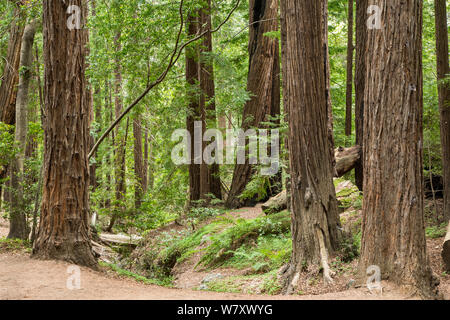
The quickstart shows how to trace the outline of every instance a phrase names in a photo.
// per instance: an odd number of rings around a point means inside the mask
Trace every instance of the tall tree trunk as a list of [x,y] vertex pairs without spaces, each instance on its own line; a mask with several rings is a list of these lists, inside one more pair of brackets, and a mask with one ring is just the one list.
[[[217,129],[217,123],[215,97],[214,68],[211,58],[211,54],[213,50],[212,38],[211,29],[212,31],[211,12],[211,0],[207,0],[207,5],[200,10],[200,32],[207,31],[200,46],[199,80],[201,89],[200,100],[200,109],[204,110],[205,120],[205,130],[210,129]],[[200,192],[201,198],[206,199],[209,192],[217,199],[222,199],[221,184],[219,170],[219,164],[216,163],[208,166],[203,160],[201,168],[201,179]],[[206,147],[206,141],[203,146]]]
[[435,284],[427,258],[423,206],[423,137],[422,116],[423,112],[422,39],[422,0],[412,0],[405,2],[401,0],[377,0],[377,4],[382,10],[383,29],[371,30],[368,34],[366,63],[372,66],[366,70],[366,83],[364,105],[364,191],[360,270],[364,276],[367,268],[372,265],[380,266],[382,278],[390,280],[400,285],[409,286],[424,296],[429,297],[434,296]]
[[[191,157],[191,161],[189,165],[189,184],[190,202],[189,207],[194,202],[200,200],[200,164],[196,163],[194,149],[195,151],[195,140],[193,139],[195,130],[194,126],[194,122],[202,120],[202,117],[199,106],[199,101],[196,89],[195,90],[199,76],[198,55],[198,48],[194,46],[191,46],[186,49],[186,71],[187,93],[189,100],[189,104],[187,112],[186,127],[192,138],[190,147]],[[197,34],[199,26],[199,22],[197,17],[190,15],[187,20],[188,36],[192,37]],[[151,171],[149,177],[152,176]],[[150,180],[148,185],[151,185]]]
[[148,186],[149,176],[148,178],[149,172],[149,139],[148,130],[146,127],[144,135],[144,150],[143,171],[143,178],[142,185],[144,194],[146,194],[148,190]]
[[[115,210],[106,231],[111,232],[120,212],[124,212],[123,202],[125,198],[126,191],[125,178],[125,150],[126,142],[125,135],[121,131],[121,127],[119,124],[115,129],[115,142],[117,145],[115,153],[115,202],[116,200]],[[116,56],[115,61],[115,68],[114,72],[115,76],[115,85],[114,83],[115,90],[114,94],[115,102],[115,117],[118,118],[123,110],[122,85],[122,68],[120,58]],[[121,34],[120,32],[116,34],[114,41],[117,56],[121,48],[120,40]]]
[[144,192],[144,186],[145,181],[144,170],[144,165],[142,145],[142,132],[141,123],[139,115],[134,118],[133,124],[134,146],[134,168],[136,181],[135,188],[135,208],[136,210],[140,209]]
[[353,7],[353,0],[348,0],[348,31],[347,54],[347,70],[346,93],[346,110],[345,133],[347,136],[351,136],[352,132],[352,111],[353,99],[352,95],[353,91],[353,52],[354,48],[353,43],[353,22],[354,18]]
[[444,204],[443,208],[444,212],[444,216],[446,220],[450,220],[450,82],[442,82],[442,80],[449,76],[450,72],[449,60],[448,37],[447,17],[446,4],[446,0],[435,0],[436,37],[437,75],[440,84],[438,85],[440,114],[441,130],[441,141],[442,155],[444,186]]
[[326,87],[325,94],[327,101],[328,127],[328,138],[330,146],[330,152],[332,163],[333,168],[335,168],[336,164],[334,149],[335,143],[334,136],[333,111],[331,91],[331,71],[329,51],[328,36],[328,0],[324,0],[322,3],[323,27],[324,36],[323,39],[324,63],[325,76],[326,82]]
[[287,0],[281,2],[283,23],[285,37],[282,37],[284,71],[287,108],[289,115],[289,141],[290,161],[293,252],[290,263],[284,271],[285,282],[283,292],[291,293],[295,290],[300,272],[307,268],[319,265],[323,267],[324,279],[328,282],[332,281],[328,263],[329,258],[338,247],[339,239],[338,227],[339,223],[337,204],[333,182],[332,163],[329,150],[327,100],[324,94],[326,87],[326,79],[323,72],[317,72],[323,69],[324,54],[323,47],[323,0],[315,1],[305,1]]
[[[242,124],[242,129],[245,131],[253,127],[262,128],[262,122],[269,122],[269,116],[273,115],[280,108],[279,45],[279,40],[264,35],[265,33],[278,31],[278,0],[250,0],[250,14],[249,63],[249,71],[248,76],[247,89],[253,96],[246,104],[244,108]],[[233,175],[231,187],[226,204],[227,208],[235,208],[241,206],[239,197],[245,189],[251,179],[254,169],[248,162],[248,157],[245,164],[236,164]]]
[[[289,147],[289,137],[290,136],[286,135],[284,141],[286,151],[286,155],[284,159],[286,163],[286,179],[285,177],[286,192],[287,210],[291,212],[291,185],[290,180]],[[287,31],[286,20],[285,16],[281,13],[280,19],[281,31],[280,29],[281,39],[281,51],[282,61],[286,56],[286,47],[285,43],[287,42]],[[282,87],[283,85],[283,105],[285,118],[284,119],[285,123],[289,124],[289,105],[288,100],[289,94],[286,76],[283,76]],[[286,63],[281,63],[281,71],[283,75],[286,75],[288,71]],[[281,4],[280,9],[283,10]]]
[[10,38],[8,44],[8,50],[5,65],[5,69],[2,77],[3,79],[0,89],[0,113],[1,117],[0,120],[5,123],[11,125],[15,125],[15,110],[17,94],[17,87],[19,80],[19,73],[20,57],[22,38],[24,30],[23,21],[24,14],[20,8],[15,8],[14,13],[18,18],[12,22],[10,32]]
[[[89,105],[86,93],[85,66],[85,55],[86,38],[84,30],[71,30],[66,26],[68,5],[76,5],[83,9],[86,2],[82,0],[72,0],[70,2],[43,0],[43,19],[45,75],[45,106],[46,116],[44,120],[44,186],[39,231],[33,250],[33,257],[45,259],[58,259],[85,266],[96,267],[96,261],[93,255],[90,239],[89,218],[89,167],[88,163],[89,133],[88,123]],[[82,23],[86,20],[82,15]]]
[[[366,56],[367,38],[368,34],[366,20],[367,22],[367,16],[368,0],[356,0],[356,50],[355,73],[355,121],[356,141],[356,145],[363,147],[364,103],[364,96],[366,76]],[[361,156],[355,168],[355,181],[358,188],[362,191],[363,189],[363,156]],[[364,148],[361,148],[362,152]]]
[[33,57],[32,53],[34,38],[36,30],[36,21],[33,21],[25,27],[21,46],[20,61],[20,69],[19,84],[16,105],[16,115],[15,140],[19,150],[11,165],[12,171],[11,178],[12,192],[10,228],[8,238],[12,239],[16,238],[26,240],[29,233],[24,207],[25,203],[23,196],[23,183],[24,169],[25,151],[27,140],[28,118],[28,94],[30,81],[32,74],[32,65]]
[[[12,22],[10,30],[10,36],[8,44],[8,49],[5,64],[5,68],[2,76],[2,80],[0,88],[0,121],[11,126],[15,124],[15,112],[17,93],[17,87],[19,79],[19,75],[20,55],[22,39],[24,28],[23,24],[24,12],[19,7],[15,7],[14,11],[14,15],[18,18]],[[7,177],[8,168],[6,167],[0,167],[0,181]],[[7,198],[7,191],[5,188],[4,193]]]

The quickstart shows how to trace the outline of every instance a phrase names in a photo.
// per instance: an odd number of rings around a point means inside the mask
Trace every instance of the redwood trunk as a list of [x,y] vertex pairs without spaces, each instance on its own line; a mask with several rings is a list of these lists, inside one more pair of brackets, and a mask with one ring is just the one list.
[[444,204],[443,208],[444,212],[444,216],[446,220],[450,220],[450,82],[442,82],[443,79],[450,74],[449,58],[448,39],[447,14],[446,7],[446,0],[435,0],[436,37],[437,75],[439,83],[438,85],[440,114],[441,132],[442,161],[443,167],[444,193]]
[[[200,165],[194,162],[194,153],[195,145],[193,137],[194,137],[194,121],[201,121],[201,113],[199,108],[199,104],[195,88],[197,83],[199,67],[198,66],[198,52],[196,46],[191,46],[186,49],[186,71],[187,93],[189,100],[189,104],[187,114],[186,125],[191,137],[192,137],[190,149],[191,155],[191,161],[189,167],[189,182],[190,204],[200,199]],[[187,22],[188,36],[194,37],[198,31],[198,20],[194,16],[190,15]]]
[[345,133],[347,136],[351,136],[352,132],[352,107],[353,101],[352,97],[353,89],[353,36],[353,22],[354,18],[353,7],[353,0],[348,0],[348,31],[347,54],[347,75],[346,98],[346,110]]
[[[109,225],[106,231],[111,232],[114,225],[118,217],[118,215],[124,211],[124,201],[126,192],[125,177],[125,160],[126,134],[128,130],[123,134],[120,124],[115,129],[115,142],[117,145],[115,152],[115,212],[114,212]],[[115,82],[114,86],[115,90],[115,117],[118,118],[123,111],[122,88],[122,68],[120,58],[116,57],[115,62]],[[114,39],[116,54],[118,55],[121,48],[120,40],[121,34],[119,31]]]
[[[366,26],[368,2],[367,0],[356,0],[356,48],[355,71],[355,120],[356,144],[363,147],[363,134],[364,102],[365,81],[366,67],[366,56],[367,26]],[[358,188],[362,191],[363,189],[363,157],[357,162],[355,169],[355,181]]]
[[364,107],[364,190],[360,272],[365,277],[366,269],[372,265],[380,266],[382,278],[391,280],[397,284],[410,287],[427,297],[434,296],[435,285],[427,258],[423,206],[423,139],[422,114],[423,110],[422,67],[422,0],[412,0],[405,2],[401,0],[380,0],[375,3],[381,7],[383,28],[379,30],[371,30],[368,34],[366,63],[372,67],[367,69]]
[[[252,127],[261,128],[263,122],[270,121],[269,116],[274,115],[280,108],[279,45],[279,41],[263,34],[278,31],[278,0],[250,0],[250,28],[249,51],[249,69],[247,89],[253,96],[246,104],[244,108],[242,124],[242,129],[245,131]],[[239,197],[251,179],[254,169],[246,160],[246,164],[237,164],[234,170],[232,183],[226,206],[230,208],[235,208],[241,205]]]
[[305,1],[287,0],[282,2],[282,16],[285,35],[282,39],[285,87],[287,108],[289,115],[289,140],[290,162],[293,251],[290,263],[285,271],[284,293],[291,293],[295,291],[299,274],[306,268],[312,268],[323,265],[325,280],[331,281],[328,265],[328,259],[338,247],[339,240],[338,229],[339,223],[336,197],[333,182],[332,162],[328,137],[328,122],[327,99],[324,94],[326,87],[325,73],[316,71],[322,70],[325,57],[323,49],[323,0],[315,1]]
[[[200,49],[199,80],[201,89],[200,102],[200,107],[204,113],[204,119],[205,131],[208,129],[217,129],[215,97],[214,68],[211,59],[211,54],[213,50],[212,45],[212,35],[210,31],[212,30],[211,15],[211,0],[208,0],[206,7],[200,10],[200,18],[201,24],[200,31],[203,32],[207,31],[203,39]],[[201,198],[206,199],[208,192],[218,199],[222,199],[220,175],[219,174],[219,164],[213,164],[209,166],[203,162],[201,168],[201,184],[200,188]],[[206,147],[206,142],[204,142],[204,147]]]
[[[24,14],[20,8],[16,7],[14,10],[14,16],[19,16],[18,23],[14,20],[11,25],[10,32],[10,36],[8,44],[8,49],[5,64],[5,68],[2,76],[2,80],[0,88],[0,121],[11,126],[15,124],[15,110],[17,94],[17,87],[19,79],[19,75],[20,55],[22,39],[24,29],[23,22],[23,16]],[[4,167],[0,167],[0,181],[6,178],[8,170],[7,166]],[[7,197],[8,190],[4,190],[5,197]]]
[[39,232],[33,248],[33,256],[37,258],[62,260],[81,265],[95,267],[96,263],[91,249],[89,222],[89,167],[88,163],[89,133],[88,123],[89,103],[86,93],[85,64],[84,50],[86,38],[83,30],[68,30],[66,22],[68,5],[76,5],[82,8],[85,4],[83,0],[61,1],[43,0],[43,19],[45,78],[45,106],[46,116],[44,120],[44,183]]
[[8,238],[14,238],[26,240],[28,238],[29,230],[27,223],[25,211],[25,203],[23,189],[24,165],[27,139],[28,119],[28,94],[30,81],[32,74],[31,70],[33,58],[32,51],[37,22],[33,21],[26,26],[23,35],[20,57],[20,76],[17,96],[16,113],[16,117],[15,139],[19,150],[15,158],[12,163],[11,183],[13,191],[11,195],[11,211],[10,228]]
[[21,46],[24,29],[22,18],[23,14],[20,8],[15,8],[14,15],[19,15],[19,21],[17,22],[14,20],[11,25],[10,34],[10,38],[8,44],[8,50],[5,65],[5,69],[2,78],[2,83],[0,87],[0,120],[9,125],[15,125],[15,110],[17,94],[17,87],[19,80],[19,70]]
[[142,198],[144,193],[144,187],[143,185],[146,178],[144,176],[144,165],[142,145],[142,133],[141,122],[138,115],[133,122],[134,146],[134,167],[136,183],[135,184],[135,208],[137,211],[140,207],[142,202]]

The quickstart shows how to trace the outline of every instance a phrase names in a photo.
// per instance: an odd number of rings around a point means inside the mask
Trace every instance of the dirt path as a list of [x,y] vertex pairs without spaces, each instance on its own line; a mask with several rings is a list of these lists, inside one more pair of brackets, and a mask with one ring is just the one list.
[[[348,299],[357,300],[404,299],[409,298],[395,290],[389,289],[389,284],[382,295],[369,293],[365,288],[355,289],[337,293],[331,293],[322,295],[284,296],[251,295],[197,291],[186,289],[173,289],[151,285],[141,284],[132,279],[119,277],[111,271],[95,271],[85,268],[80,268],[80,290],[71,290],[67,288],[67,283],[70,276],[70,264],[57,261],[44,261],[31,259],[28,254],[7,252],[0,252],[0,300],[8,299],[13,300],[31,299],[36,300],[169,300],[304,300],[344,300]],[[8,230],[8,225],[6,221],[0,218],[0,238],[6,237]],[[241,213],[254,217],[260,214],[259,210],[249,210]]]
[[81,267],[81,288],[77,290],[67,290],[67,282],[70,275],[68,271],[69,264],[63,262],[34,260],[23,254],[3,253],[0,257],[0,300],[5,299],[43,299],[58,300],[62,299],[77,300],[104,300],[108,299],[115,300],[119,299],[128,300],[254,300],[280,300],[284,299],[295,300],[326,299],[333,300],[356,299],[360,300],[373,299],[404,299],[408,297],[394,292],[386,292],[382,295],[368,293],[366,289],[358,289],[337,293],[314,296],[278,296],[246,295],[197,291],[182,289],[173,289],[157,286],[140,284],[130,279],[123,279],[105,272],[97,272]]

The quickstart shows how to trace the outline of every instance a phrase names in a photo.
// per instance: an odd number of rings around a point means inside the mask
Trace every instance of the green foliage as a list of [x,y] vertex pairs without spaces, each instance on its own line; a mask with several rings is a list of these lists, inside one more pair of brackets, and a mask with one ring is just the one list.
[[32,249],[31,243],[27,240],[13,239],[0,238],[0,252],[11,252],[24,251],[30,253]]
[[14,146],[14,126],[10,126],[0,121],[0,166],[4,166],[10,163],[12,159],[14,159],[17,150]]
[[430,226],[426,228],[426,237],[431,239],[440,238],[445,236],[447,231],[447,227],[448,223],[446,222],[444,223],[439,224],[441,225],[434,226]]
[[288,212],[283,212],[267,217],[260,217],[255,219],[247,220],[239,218],[234,221],[233,224],[222,232],[211,236],[210,240],[210,244],[205,250],[202,257],[197,265],[211,266],[214,265],[221,264],[226,260],[234,256],[235,251],[243,245],[255,240],[264,235],[279,235],[287,233],[290,231],[290,216]]
[[167,277],[162,279],[150,279],[142,276],[121,268],[114,264],[111,264],[103,262],[99,262],[100,266],[107,267],[109,268],[118,274],[118,275],[126,277],[131,278],[139,282],[146,284],[163,286],[168,287],[173,287],[173,280],[171,277]]
[[292,241],[290,233],[274,235],[271,234],[259,236],[255,244],[245,244],[234,251],[232,257],[223,264],[227,266],[239,269],[250,268],[256,273],[264,273],[270,270],[275,270],[288,263],[291,256],[292,248]]

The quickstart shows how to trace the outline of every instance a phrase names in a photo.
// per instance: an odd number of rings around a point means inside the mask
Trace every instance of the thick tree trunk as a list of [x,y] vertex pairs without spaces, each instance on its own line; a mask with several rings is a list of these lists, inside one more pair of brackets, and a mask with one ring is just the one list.
[[[280,69],[279,52],[279,40],[264,35],[265,33],[278,31],[278,0],[250,0],[250,28],[249,51],[249,69],[247,89],[254,96],[246,104],[244,108],[242,124],[242,129],[245,131],[253,127],[262,128],[262,122],[269,122],[269,116],[275,114],[280,108],[280,80],[279,73]],[[231,187],[226,204],[227,208],[235,208],[241,205],[239,197],[251,179],[254,169],[248,162],[248,157],[245,164],[236,164],[233,175]]]
[[83,30],[69,30],[66,25],[68,4],[83,7],[86,1],[74,0],[68,2],[43,0],[43,19],[45,75],[45,106],[46,116],[44,122],[44,184],[39,232],[33,248],[33,256],[37,258],[65,260],[77,264],[96,268],[96,261],[92,252],[89,224],[89,177],[88,152],[89,145],[88,110],[89,102],[86,95],[85,64],[84,50],[86,38]]
[[366,270],[370,265],[380,266],[382,278],[390,280],[400,285],[412,288],[425,297],[433,297],[435,293],[435,284],[427,258],[423,208],[423,138],[422,115],[423,110],[422,65],[422,0],[412,0],[405,2],[401,0],[380,0],[376,2],[382,10],[383,29],[368,32],[366,64],[370,62],[371,68],[367,68],[364,107],[364,191],[360,270],[361,275],[365,277]]
[[446,7],[446,0],[435,0],[436,37],[437,75],[439,83],[438,87],[439,95],[440,121],[441,125],[441,137],[442,159],[443,168],[444,190],[444,204],[443,208],[444,212],[444,216],[446,220],[450,220],[450,82],[442,82],[443,79],[450,74],[448,39],[447,14]]
[[[210,129],[217,129],[217,123],[215,97],[214,68],[211,59],[211,54],[213,50],[212,45],[212,35],[210,30],[212,30],[211,15],[211,0],[207,0],[207,6],[200,10],[200,32],[208,31],[203,38],[203,41],[200,47],[199,79],[201,91],[200,98],[200,109],[204,110],[205,124],[205,130]],[[201,168],[201,184],[200,189],[201,198],[206,199],[209,192],[217,199],[222,199],[221,184],[219,170],[219,164],[213,164],[209,166],[203,162]],[[208,144],[204,142],[204,148]]]
[[333,182],[332,164],[328,136],[328,127],[327,100],[325,95],[326,79],[323,72],[316,72],[323,69],[324,54],[323,49],[323,0],[315,1],[305,1],[287,0],[282,2],[282,15],[286,36],[282,44],[284,54],[283,58],[285,78],[289,116],[289,140],[290,162],[293,251],[290,263],[284,272],[285,280],[283,293],[293,293],[296,287],[299,275],[304,269],[319,265],[323,266],[325,282],[332,282],[328,260],[338,247],[339,239],[338,229],[339,223],[337,204]]
[[134,147],[134,167],[136,183],[135,184],[135,209],[137,210],[141,207],[142,199],[144,192],[144,187],[143,185],[145,180],[144,171],[144,166],[142,144],[142,133],[141,122],[139,116],[136,116],[133,122]]
[[11,197],[11,211],[10,228],[8,238],[12,239],[16,238],[25,240],[28,238],[29,230],[24,209],[25,201],[23,197],[23,184],[25,152],[27,140],[28,118],[28,94],[30,81],[32,74],[32,67],[33,57],[32,52],[36,28],[36,21],[33,21],[26,26],[23,35],[20,57],[20,75],[16,106],[16,115],[15,140],[19,150],[15,158],[12,163],[11,183],[13,191]]
[[347,54],[347,71],[346,94],[346,110],[345,133],[347,136],[351,136],[352,132],[352,110],[353,100],[352,96],[353,88],[353,49],[354,51],[353,42],[353,22],[354,18],[353,7],[353,0],[348,0],[348,31]]
[[[187,93],[190,101],[188,106],[186,123],[187,129],[192,137],[190,149],[191,155],[191,162],[189,165],[189,181],[190,202],[189,206],[194,202],[200,200],[200,164],[196,163],[194,151],[195,150],[194,131],[194,122],[201,121],[202,117],[199,106],[199,102],[196,90],[195,90],[199,76],[198,55],[198,48],[191,46],[186,49],[186,71]],[[196,35],[198,31],[198,19],[192,15],[190,15],[187,22],[188,36],[192,37]]]
[[[367,16],[368,0],[356,0],[356,49],[355,72],[355,120],[356,144],[362,147],[363,145],[363,133],[364,101],[366,66],[366,43],[368,34],[366,20],[367,22]],[[357,162],[355,169],[355,179],[356,185],[362,192],[363,188],[363,157]]]

